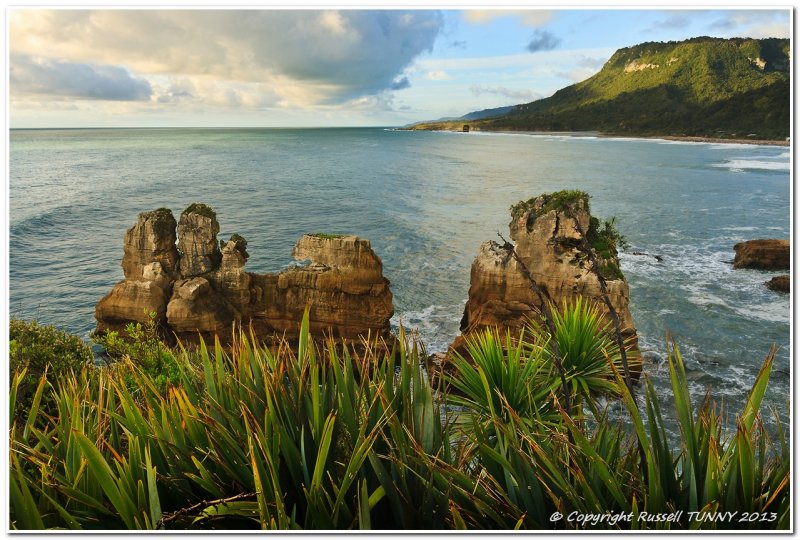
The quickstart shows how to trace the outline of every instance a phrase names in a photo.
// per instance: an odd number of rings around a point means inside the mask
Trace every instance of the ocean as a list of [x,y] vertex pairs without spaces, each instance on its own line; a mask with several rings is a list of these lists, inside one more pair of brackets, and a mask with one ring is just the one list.
[[[457,334],[469,286],[470,267],[481,243],[508,234],[509,207],[521,199],[563,189],[582,189],[591,195],[592,214],[604,219],[613,216],[632,247],[621,255],[621,266],[630,284],[631,310],[647,361],[644,369],[664,399],[671,399],[666,361],[666,335],[673,336],[684,355],[695,403],[708,392],[733,415],[740,408],[771,345],[780,347],[766,402],[787,423],[789,418],[790,362],[790,297],[765,288],[764,283],[777,272],[732,269],[734,243],[754,238],[788,238],[790,233],[790,149],[783,147],[565,135],[411,132],[374,128],[320,129],[125,129],[11,130],[10,140],[10,315],[55,325],[87,338],[94,326],[94,306],[121,278],[122,237],[140,212],[166,206],[177,215],[192,202],[204,202],[216,209],[223,239],[236,232],[247,238],[250,272],[275,272],[292,264],[292,245],[307,232],[349,233],[368,238],[381,259],[395,299],[395,323],[417,331],[430,352],[444,350]],[[765,422],[775,422],[765,408]]]

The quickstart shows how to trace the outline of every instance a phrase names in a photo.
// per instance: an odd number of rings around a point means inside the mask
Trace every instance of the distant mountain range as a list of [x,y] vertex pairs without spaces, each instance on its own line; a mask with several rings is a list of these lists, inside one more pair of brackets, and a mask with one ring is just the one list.
[[679,42],[650,42],[618,50],[597,74],[583,81],[559,90],[550,97],[524,104],[472,112],[458,119],[414,124],[411,129],[460,129],[469,120],[471,129],[542,131],[598,131],[611,134],[691,136],[730,138],[783,139],[790,134],[790,44],[788,39],[727,39],[699,37]]

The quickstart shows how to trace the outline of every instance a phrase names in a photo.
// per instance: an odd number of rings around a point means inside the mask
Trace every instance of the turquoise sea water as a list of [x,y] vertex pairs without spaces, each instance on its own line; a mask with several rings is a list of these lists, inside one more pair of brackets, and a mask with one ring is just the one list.
[[[538,194],[563,189],[581,189],[590,193],[593,215],[614,216],[632,246],[620,261],[631,287],[631,309],[648,361],[645,369],[665,397],[669,395],[664,336],[670,331],[686,356],[694,396],[699,399],[707,389],[733,411],[738,410],[771,344],[780,346],[768,400],[787,421],[789,394],[790,299],[763,286],[774,273],[732,269],[733,243],[754,238],[788,238],[790,230],[790,150],[784,147],[682,143],[655,140],[514,134],[404,132],[376,129],[214,129],[12,130],[10,138],[10,311],[14,317],[35,318],[87,337],[94,326],[94,305],[121,277],[122,237],[141,211],[167,206],[177,215],[191,202],[200,201],[215,207],[224,239],[236,231],[248,240],[250,272],[275,272],[292,263],[291,246],[305,232],[353,233],[370,239],[390,280],[396,307],[395,322],[417,329],[431,351],[442,350],[456,336],[469,285],[470,266],[481,243],[507,231],[509,205]],[[629,254],[636,251],[662,256],[663,260]]]

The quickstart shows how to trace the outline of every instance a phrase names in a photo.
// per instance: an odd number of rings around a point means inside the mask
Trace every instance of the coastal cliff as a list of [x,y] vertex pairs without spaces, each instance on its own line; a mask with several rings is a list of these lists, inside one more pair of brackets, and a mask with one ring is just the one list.
[[648,42],[617,50],[597,73],[585,80],[563,88],[546,98],[502,108],[472,112],[451,121],[420,122],[407,129],[460,130],[465,121],[469,121],[471,130],[498,131],[533,131],[554,132],[586,131],[643,136],[668,136],[728,139],[783,141],[790,136],[790,40],[771,38],[762,39],[698,37],[682,41]]
[[380,260],[367,240],[359,237],[315,234],[302,236],[293,250],[294,259],[309,262],[275,274],[246,273],[247,241],[235,234],[226,242],[218,242],[219,224],[213,210],[205,204],[194,203],[184,211],[177,222],[168,208],[143,213],[125,235],[122,265],[125,277],[96,306],[97,332],[120,331],[130,322],[146,322],[152,312],[163,334],[191,342],[202,336],[207,339],[217,335],[224,341],[228,340],[234,323],[251,327],[258,339],[297,338],[304,310],[308,307],[311,333],[315,337],[331,336],[338,340],[355,340],[368,335],[374,338],[389,336],[389,322],[393,312],[392,294]]
[[[462,335],[456,338],[450,349],[462,349],[465,336],[488,327],[506,328],[517,331],[539,315],[542,306],[520,264],[524,264],[533,279],[558,309],[580,297],[591,299],[610,317],[610,312],[604,305],[600,277],[604,280],[608,298],[619,318],[622,336],[633,348],[637,348],[637,334],[629,308],[629,287],[619,267],[616,241],[620,238],[611,221],[603,224],[591,216],[587,195],[581,192],[566,191],[553,194],[545,194],[517,204],[511,208],[510,236],[514,244],[501,245],[493,241],[483,242],[472,265],[469,294],[461,324]],[[599,272],[595,271],[585,249],[590,249],[599,265]],[[520,260],[515,259],[512,248]]]

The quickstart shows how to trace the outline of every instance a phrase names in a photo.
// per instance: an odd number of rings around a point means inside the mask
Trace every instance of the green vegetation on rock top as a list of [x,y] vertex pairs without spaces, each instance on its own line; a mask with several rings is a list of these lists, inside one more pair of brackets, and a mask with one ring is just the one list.
[[563,190],[549,194],[543,194],[525,201],[521,201],[516,204],[511,206],[510,211],[513,218],[519,218],[527,211],[533,209],[537,200],[542,199],[543,203],[542,208],[536,213],[542,215],[552,210],[561,210],[580,201],[582,201],[587,212],[589,212],[589,200],[590,196],[585,192],[578,190]]
[[214,210],[209,206],[203,203],[191,203],[182,213],[182,215],[186,214],[193,213],[209,218],[216,221],[216,214]]
[[316,232],[317,233],[310,233],[309,236],[310,236],[322,239],[336,239],[345,237],[347,235],[341,234],[336,234]]
[[[616,221],[614,217],[601,223],[597,218],[590,215],[589,227],[586,232],[586,239],[598,258],[600,266],[599,270],[602,276],[608,280],[624,279],[624,275],[621,270],[618,263],[618,249],[625,249],[628,245],[625,238],[616,227]],[[589,195],[585,192],[580,190],[563,190],[549,194],[543,194],[511,206],[510,211],[513,218],[518,219],[530,210],[534,210],[533,219],[554,210],[561,211],[580,202],[586,211],[590,213]],[[540,209],[536,210],[536,203],[542,204]]]
[[146,219],[161,219],[170,218],[174,219],[171,209],[162,207],[151,211],[141,213],[139,217]]

